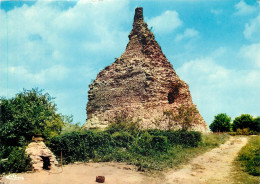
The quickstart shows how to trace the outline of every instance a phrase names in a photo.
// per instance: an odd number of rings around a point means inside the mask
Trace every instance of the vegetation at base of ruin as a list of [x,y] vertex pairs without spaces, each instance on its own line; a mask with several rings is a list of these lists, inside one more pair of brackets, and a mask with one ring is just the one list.
[[[159,170],[175,167],[206,151],[215,147],[222,143],[224,143],[228,136],[226,134],[216,135],[212,134],[208,135],[202,135],[198,132],[181,130],[177,131],[152,129],[153,130],[128,129],[125,121],[115,121],[115,125],[110,125],[105,131],[84,130],[67,133],[52,138],[48,143],[48,145],[55,154],[56,156],[63,155],[63,163],[72,163],[78,161],[87,162],[91,160],[95,162],[106,162],[110,161],[123,162],[137,166],[140,171]],[[130,119],[126,119],[131,123],[136,124]]]
[[0,148],[0,173],[16,172],[20,172],[27,171],[31,167],[30,160],[25,153],[25,149],[27,145],[31,142],[33,136],[39,134],[46,140],[48,140],[55,136],[61,135],[63,128],[70,127],[70,130],[76,130],[74,125],[70,125],[71,119],[73,117],[62,116],[61,114],[57,113],[56,104],[53,103],[53,98],[47,93],[43,93],[43,90],[38,90],[37,88],[30,90],[25,90],[15,95],[15,97],[8,99],[1,97],[0,100]]
[[198,116],[197,116],[199,113],[195,105],[188,107],[181,105],[181,106],[177,108],[177,113],[175,113],[171,110],[167,110],[163,112],[163,116],[156,119],[153,123],[154,125],[160,129],[173,130],[176,126],[180,126],[181,129],[186,131],[190,129],[190,126],[191,128],[193,124],[197,124],[198,120]]
[[211,131],[216,132],[229,132],[230,135],[258,135],[260,132],[260,118],[259,116],[255,118],[251,115],[247,114],[242,114],[238,117],[235,118],[232,124],[229,122],[231,122],[231,118],[226,114],[225,113],[221,113],[217,115],[216,115],[213,121],[210,125],[209,128],[210,126]]
[[[236,183],[258,184],[259,183],[260,171],[260,144],[260,136],[253,136],[251,137],[250,137],[249,141],[246,146],[243,147],[238,156],[236,160],[234,161],[233,166],[232,176],[235,184]],[[249,174],[248,170],[254,173],[253,175]]]
[[260,176],[260,136],[252,136],[246,146],[243,147],[239,153],[237,160],[241,163],[241,167],[242,167],[244,171],[248,172],[250,175],[259,176]]
[[106,127],[106,132],[112,134],[115,132],[122,131],[126,131],[134,133],[139,133],[137,132],[141,131],[142,127],[141,123],[141,119],[134,120],[129,114],[124,111],[122,111],[117,113],[116,113],[114,118],[110,122],[107,128]]

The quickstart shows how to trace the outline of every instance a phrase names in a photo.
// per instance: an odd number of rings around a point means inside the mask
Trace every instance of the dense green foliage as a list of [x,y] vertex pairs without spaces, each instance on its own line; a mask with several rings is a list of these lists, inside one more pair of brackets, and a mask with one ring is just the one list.
[[33,136],[37,134],[42,134],[43,138],[47,140],[55,136],[60,135],[64,123],[61,115],[56,112],[56,105],[52,101],[52,99],[48,93],[43,94],[41,90],[34,89],[30,90],[25,90],[14,97],[9,99],[1,98],[0,101],[0,146],[1,150],[0,157],[0,172],[19,172],[26,171],[30,166],[30,159],[26,156],[25,152],[25,148],[31,140]]
[[181,149],[196,147],[202,142],[201,134],[197,132],[175,131],[171,131],[153,130],[133,132],[134,131],[117,131],[112,134],[109,133],[110,129],[106,131],[92,131],[88,130],[77,132],[73,132],[54,137],[50,141],[48,145],[55,154],[58,155],[63,154],[63,162],[68,163],[79,161],[87,161],[91,159],[95,161],[124,161],[138,166],[142,169],[147,168],[161,168],[161,166],[157,166],[154,162],[149,165],[147,161],[152,162],[154,159],[158,161],[164,157],[172,156]]
[[152,130],[147,130],[149,133],[150,134],[154,136],[164,136],[167,138],[168,142],[171,146],[177,145],[181,145],[185,147],[197,147],[198,145],[201,141],[201,133],[193,131],[182,131],[184,130],[172,131],[170,130],[166,131],[155,129],[150,129]]
[[1,147],[0,158],[6,158],[7,156],[7,159],[1,159],[0,162],[0,175],[1,173],[16,172],[23,172],[29,170],[30,170],[31,165],[30,162],[31,161],[28,155],[25,154],[25,148],[23,148],[8,146],[10,147]]
[[198,113],[199,113],[196,107],[197,106],[191,106],[189,107],[182,105],[181,106],[177,108],[177,113],[175,113],[171,110],[167,110],[163,112],[163,116],[159,117],[152,122],[158,129],[174,130],[177,126],[180,126],[182,130],[186,131],[191,129],[189,128],[192,127],[193,124],[197,124],[198,122]]
[[259,128],[259,125],[255,125],[253,116],[252,116],[248,114],[243,114],[240,116],[235,118],[235,120],[234,120],[232,125],[233,131],[237,131],[238,129],[242,129],[249,128],[249,129],[254,131],[258,131],[257,128],[258,126]]
[[17,94],[14,98],[8,99],[1,98],[0,103],[0,133],[0,140],[1,144],[6,144],[14,146],[21,146],[26,142],[31,140],[34,135],[40,132],[44,138],[47,139],[57,135],[60,133],[63,125],[63,122],[61,118],[61,115],[56,113],[56,105],[51,101],[52,99],[48,93],[42,94],[42,91],[38,91],[36,88],[31,90],[25,90],[22,92]]
[[246,172],[247,172],[251,175],[258,176],[260,176],[260,136],[253,136],[255,137],[251,137],[247,145],[243,147],[239,153],[238,158],[238,159],[241,163],[242,167],[244,167]]
[[140,125],[141,120],[139,119],[135,121],[134,122],[133,117],[129,116],[128,112],[122,111],[120,113],[116,114],[113,120],[111,121],[110,122],[107,128],[106,127],[106,132],[110,133],[126,131],[134,133],[136,133],[141,130],[141,123]]
[[257,132],[260,132],[260,116],[259,116],[255,118],[254,117],[252,129],[253,130]]
[[225,113],[221,113],[215,116],[213,121],[210,125],[209,127],[211,131],[216,132],[229,132],[231,128],[231,117],[230,117]]
[[197,132],[175,131],[150,130],[144,131],[117,131],[111,134],[106,131],[94,131],[86,130],[88,131],[75,132],[64,134],[51,139],[48,145],[54,153],[58,156],[62,153],[63,155],[63,163],[69,163],[77,161],[87,161],[92,160],[97,162],[102,161],[111,161],[126,162],[137,166],[141,170],[160,170],[169,167],[175,167],[182,163],[186,162],[197,155],[219,145],[219,144],[224,143],[227,137],[226,135],[202,135]]

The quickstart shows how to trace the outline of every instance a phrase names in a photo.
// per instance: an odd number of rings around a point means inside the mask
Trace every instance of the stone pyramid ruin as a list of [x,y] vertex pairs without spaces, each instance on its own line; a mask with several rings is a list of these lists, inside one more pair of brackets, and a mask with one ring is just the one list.
[[[111,119],[117,114],[123,111],[126,112],[133,117],[142,119],[143,127],[148,128],[153,127],[153,121],[162,116],[164,111],[172,111],[176,114],[179,107],[197,107],[193,104],[188,85],[179,78],[172,66],[163,53],[153,34],[148,28],[143,19],[143,8],[137,7],[135,12],[133,28],[129,36],[129,42],[124,53],[113,63],[102,70],[90,86],[88,94],[87,115],[87,121],[84,127],[91,128],[102,128],[106,127]],[[191,130],[197,130],[203,132],[208,132],[208,127],[198,111],[196,113],[197,122],[190,127]]]

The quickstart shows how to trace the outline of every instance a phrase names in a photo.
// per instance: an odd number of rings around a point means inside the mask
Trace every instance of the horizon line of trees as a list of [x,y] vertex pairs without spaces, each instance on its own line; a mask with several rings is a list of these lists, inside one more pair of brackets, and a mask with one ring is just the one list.
[[246,134],[255,134],[260,131],[260,116],[257,116],[255,119],[252,115],[248,114],[242,114],[234,119],[232,123],[231,122],[231,117],[229,116],[225,113],[220,113],[215,116],[213,121],[209,126],[210,130],[213,132],[246,132]]

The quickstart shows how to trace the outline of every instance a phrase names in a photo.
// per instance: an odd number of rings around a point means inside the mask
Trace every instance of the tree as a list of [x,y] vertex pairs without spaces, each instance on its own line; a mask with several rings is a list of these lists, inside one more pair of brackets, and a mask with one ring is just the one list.
[[167,110],[163,112],[163,116],[161,116],[153,122],[152,123],[158,128],[169,130],[175,130],[181,128],[181,130],[187,131],[187,130],[191,129],[191,127],[199,121],[198,116],[199,113],[195,105],[189,106],[189,107],[182,105],[181,106],[177,108],[177,113],[175,113],[171,110]]
[[211,131],[216,132],[229,132],[231,127],[231,117],[230,117],[225,113],[221,113],[215,116],[213,121],[210,125],[209,128],[210,126]]
[[195,105],[188,107],[182,105],[176,110],[178,110],[178,114],[173,117],[174,121],[178,124],[181,125],[182,130],[184,130],[186,131],[192,127],[192,125],[197,123],[198,119],[198,115],[199,113]]
[[43,94],[43,91],[38,89],[26,90],[24,88],[23,92],[18,93],[14,98],[9,99],[1,98],[0,101],[0,140],[1,144],[12,146],[20,146],[31,140],[34,135],[40,132],[44,138],[47,139],[53,136],[60,134],[63,126],[63,122],[61,118],[61,115],[56,112],[56,105],[52,101],[53,98],[47,93]]
[[255,118],[254,117],[253,123],[252,130],[259,132],[260,130],[260,116],[259,116]]
[[254,130],[254,127],[253,116],[252,116],[248,114],[243,114],[240,116],[235,118],[234,122],[233,120],[233,126],[232,124],[233,130],[233,131],[237,131],[237,129],[241,129],[248,128],[252,130],[253,128]]

